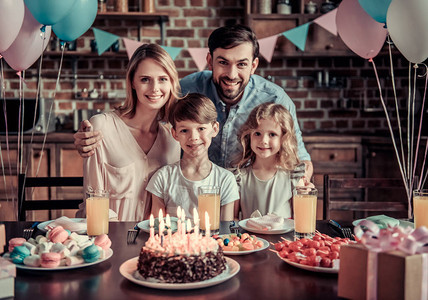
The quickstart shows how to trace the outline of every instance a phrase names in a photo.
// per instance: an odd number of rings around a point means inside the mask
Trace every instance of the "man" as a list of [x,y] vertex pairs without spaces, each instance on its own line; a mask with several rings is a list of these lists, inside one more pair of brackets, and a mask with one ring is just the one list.
[[[195,92],[203,94],[212,100],[216,106],[220,128],[219,134],[213,140],[209,152],[210,160],[221,167],[230,167],[241,149],[237,136],[238,130],[246,120],[251,110],[256,106],[265,102],[273,102],[281,104],[287,108],[293,117],[298,145],[298,158],[305,163],[305,178],[309,181],[314,170],[308,153],[305,149],[300,128],[297,121],[295,105],[282,88],[271,82],[259,76],[254,74],[259,62],[259,46],[256,36],[250,28],[239,24],[237,25],[221,27],[212,32],[208,40],[209,53],[207,55],[208,71],[197,72],[187,76],[180,81],[183,95]],[[98,133],[82,132],[91,125],[87,120],[81,123],[81,129],[75,135],[75,145],[82,157],[91,156],[101,137]]]

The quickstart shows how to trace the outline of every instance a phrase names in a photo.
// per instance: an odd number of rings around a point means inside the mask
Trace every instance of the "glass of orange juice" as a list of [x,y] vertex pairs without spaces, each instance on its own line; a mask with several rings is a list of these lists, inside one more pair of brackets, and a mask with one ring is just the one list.
[[219,234],[220,216],[220,187],[216,186],[199,186],[198,189],[198,212],[200,219],[200,230],[205,231],[206,229],[205,212],[207,212],[209,217],[210,229],[211,234]]
[[425,226],[428,230],[428,189],[421,189],[417,190],[413,190],[413,203],[414,227],[417,228],[423,226]]
[[294,236],[295,240],[303,238],[311,238],[315,235],[316,225],[316,215],[317,193],[317,189],[309,187],[296,187],[293,192],[293,201],[294,219],[295,231]]
[[108,234],[109,226],[109,193],[104,190],[95,190],[88,188],[86,199],[86,207],[87,229],[87,234],[90,236],[95,236],[103,234]]

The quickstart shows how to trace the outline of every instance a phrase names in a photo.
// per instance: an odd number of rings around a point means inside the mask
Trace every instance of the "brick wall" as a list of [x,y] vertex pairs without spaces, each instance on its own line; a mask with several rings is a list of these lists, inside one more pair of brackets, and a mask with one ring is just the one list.
[[[316,132],[371,133],[388,130],[384,113],[381,109],[377,84],[372,66],[369,62],[359,57],[282,57],[276,54],[270,64],[262,59],[257,71],[259,75],[266,77],[283,87],[295,103],[301,127],[304,132]],[[55,97],[55,113],[71,120],[75,109],[92,109],[109,110],[124,98],[124,78],[127,60],[122,41],[119,54],[108,53],[100,57],[96,55],[75,57],[65,55],[62,64],[62,77],[57,88],[56,81],[61,59],[60,55],[44,55],[41,70],[40,88],[42,97]],[[186,49],[192,47],[206,47],[207,36],[216,28],[229,23],[244,22],[244,12],[243,1],[237,0],[158,0],[156,4],[156,10],[169,13],[169,22],[166,27],[165,45],[184,48],[175,60],[180,78],[198,70]],[[97,20],[93,26],[120,36],[135,39],[138,35],[138,25],[136,21],[126,20]],[[393,105],[393,92],[390,81],[389,55],[379,55],[375,60],[382,85],[382,91],[392,109]],[[396,89],[401,100],[406,98],[408,85],[408,61],[394,53],[394,74],[396,78]],[[3,72],[5,80],[4,89],[6,97],[19,97],[19,80],[13,71],[3,61]],[[24,73],[26,85],[24,89],[26,98],[35,97],[38,83],[38,62]],[[142,41],[160,43],[160,27],[154,22],[143,22],[141,31]],[[94,33],[90,30],[77,40],[77,50],[89,51]],[[85,88],[90,91],[96,89],[101,96],[96,99],[80,99],[80,91]],[[130,9],[136,9],[136,0],[130,1]],[[328,72],[329,87],[325,87],[325,76]],[[48,50],[55,46],[55,41],[51,39]],[[109,0],[108,5],[113,5]]]

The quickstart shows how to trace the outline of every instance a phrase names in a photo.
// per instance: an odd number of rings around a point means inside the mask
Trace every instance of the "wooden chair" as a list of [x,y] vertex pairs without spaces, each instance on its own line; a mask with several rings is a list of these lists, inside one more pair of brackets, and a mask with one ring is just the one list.
[[26,221],[26,211],[33,210],[78,209],[79,204],[83,202],[83,193],[81,199],[51,199],[52,195],[49,188],[49,192],[48,199],[40,200],[27,200],[26,188],[45,187],[83,187],[83,177],[26,177],[25,174],[19,174],[18,187],[18,221]]
[[[331,178],[327,173],[324,177],[323,198],[324,207],[323,214],[323,219],[331,219],[330,214],[332,210],[345,211],[364,212],[364,217],[368,216],[368,212],[375,212],[371,214],[387,214],[393,212],[406,212],[407,217],[408,204],[402,179],[394,178]],[[382,194],[386,194],[386,192],[403,193],[403,202],[395,202],[387,201],[388,196],[382,198]],[[368,192],[369,189],[380,189],[374,197],[378,201],[369,201]],[[356,201],[352,201],[352,197],[349,197],[350,193],[354,193],[360,192],[361,197]],[[336,200],[333,200],[332,193],[336,195]],[[395,189],[392,191],[388,190]]]

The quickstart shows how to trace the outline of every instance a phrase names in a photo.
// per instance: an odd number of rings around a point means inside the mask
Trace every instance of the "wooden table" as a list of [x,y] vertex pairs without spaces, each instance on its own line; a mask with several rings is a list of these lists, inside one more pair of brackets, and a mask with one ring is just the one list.
[[[128,259],[138,256],[141,247],[148,237],[147,233],[141,231],[135,245],[126,245],[126,232],[135,224],[130,222],[111,222],[109,236],[112,241],[113,256],[108,260],[99,264],[83,268],[63,271],[37,271],[17,270],[17,275],[15,283],[15,299],[142,299],[166,299],[170,298],[179,299],[280,299],[337,299],[337,274],[316,273],[296,268],[280,260],[274,252],[266,250],[243,256],[229,256],[240,264],[240,270],[238,274],[224,283],[214,286],[200,289],[175,291],[153,289],[137,285],[124,278],[119,272],[120,265]],[[22,235],[22,229],[30,226],[30,222],[5,222],[7,239]],[[291,240],[293,232],[281,235],[257,235],[271,242],[277,242],[281,236]],[[327,225],[326,221],[317,221],[317,229],[332,236],[336,235]],[[228,222],[222,222],[220,232],[229,233]]]

